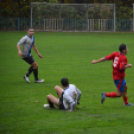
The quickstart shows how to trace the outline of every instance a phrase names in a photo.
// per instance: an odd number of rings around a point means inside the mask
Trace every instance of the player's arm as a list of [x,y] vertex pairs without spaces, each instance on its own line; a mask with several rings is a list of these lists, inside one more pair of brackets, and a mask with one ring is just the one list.
[[132,64],[128,64],[124,66],[121,70],[125,70],[125,69],[133,67],[132,66]]
[[70,109],[66,111],[72,112],[73,111],[74,111],[76,104],[73,100],[72,102],[67,102],[71,105],[70,106],[69,105]]
[[126,65],[125,65],[124,69],[125,67],[125,69],[133,67],[132,66],[132,64],[128,64]]
[[104,57],[102,58],[101,58],[97,60],[92,60],[92,64],[94,64],[108,60]]
[[76,105],[75,102],[71,102],[70,105],[70,111],[74,111],[75,105]]
[[77,94],[76,101],[77,99],[77,104],[80,104],[80,101],[79,103],[81,95],[81,91],[80,90],[76,88]]
[[20,48],[20,45],[24,43],[25,41],[25,37],[21,38],[17,45],[18,52],[19,56],[22,56],[22,52]]
[[71,108],[66,111],[74,111],[74,109],[76,105],[76,104],[73,99],[69,96],[68,95],[64,95],[63,97],[65,101],[69,104],[69,108]]
[[22,51],[21,53],[20,45],[18,43],[17,46],[19,56],[22,56]]
[[127,59],[125,58],[121,60],[120,64],[119,68],[120,66],[120,70],[124,70],[128,68],[131,68],[132,66],[132,64],[127,64]]
[[38,54],[39,57],[43,59],[43,57],[39,52],[36,46],[34,44],[33,47],[34,51]]
[[92,64],[94,64],[108,60],[110,60],[114,59],[114,57],[115,53],[113,53],[105,57],[101,58],[97,60],[92,60]]

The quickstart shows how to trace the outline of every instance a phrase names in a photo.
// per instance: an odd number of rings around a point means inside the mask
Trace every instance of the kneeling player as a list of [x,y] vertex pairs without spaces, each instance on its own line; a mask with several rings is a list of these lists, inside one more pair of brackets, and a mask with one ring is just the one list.
[[58,99],[54,96],[50,94],[51,95],[47,95],[47,100],[49,104],[44,104],[44,107],[47,108],[54,108],[54,103],[59,109],[70,110],[68,111],[73,111],[76,105],[80,103],[79,102],[81,95],[81,91],[78,89],[77,89],[75,85],[71,84],[69,84],[69,82],[67,78],[62,78],[61,80],[61,84],[63,88],[63,89],[60,87],[56,85],[55,88],[56,91],[59,97],[59,99]]

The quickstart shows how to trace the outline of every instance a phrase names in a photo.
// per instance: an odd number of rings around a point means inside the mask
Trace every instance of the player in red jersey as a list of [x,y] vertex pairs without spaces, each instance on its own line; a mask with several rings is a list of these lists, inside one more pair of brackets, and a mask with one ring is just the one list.
[[101,103],[103,103],[105,101],[106,97],[120,97],[122,96],[124,101],[124,105],[127,106],[133,106],[133,104],[129,103],[128,102],[127,91],[127,87],[125,79],[124,80],[125,75],[125,71],[127,68],[131,68],[132,66],[132,64],[127,64],[127,59],[125,55],[127,54],[128,50],[127,46],[125,44],[121,44],[119,47],[119,51],[121,52],[114,52],[111,54],[107,56],[97,60],[93,60],[92,63],[93,64],[94,64],[108,60],[113,60],[113,77],[114,83],[117,88],[117,92],[104,93],[100,94],[102,95]]

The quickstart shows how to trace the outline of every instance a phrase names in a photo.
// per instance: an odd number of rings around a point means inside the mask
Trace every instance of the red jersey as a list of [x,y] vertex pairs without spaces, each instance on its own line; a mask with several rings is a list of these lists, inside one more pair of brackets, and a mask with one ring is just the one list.
[[116,80],[123,79],[125,76],[125,72],[124,68],[127,63],[127,59],[125,55],[124,55],[119,52],[113,52],[113,53],[105,57],[107,60],[113,60],[113,79]]

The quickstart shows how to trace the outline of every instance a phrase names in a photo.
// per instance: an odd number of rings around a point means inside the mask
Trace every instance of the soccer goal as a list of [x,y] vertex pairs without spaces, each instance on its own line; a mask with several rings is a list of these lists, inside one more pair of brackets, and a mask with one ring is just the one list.
[[31,2],[31,28],[32,26],[35,30],[44,31],[57,31],[76,32],[103,32],[105,31],[114,32],[116,31],[115,10],[115,4],[53,4],[42,2]]

